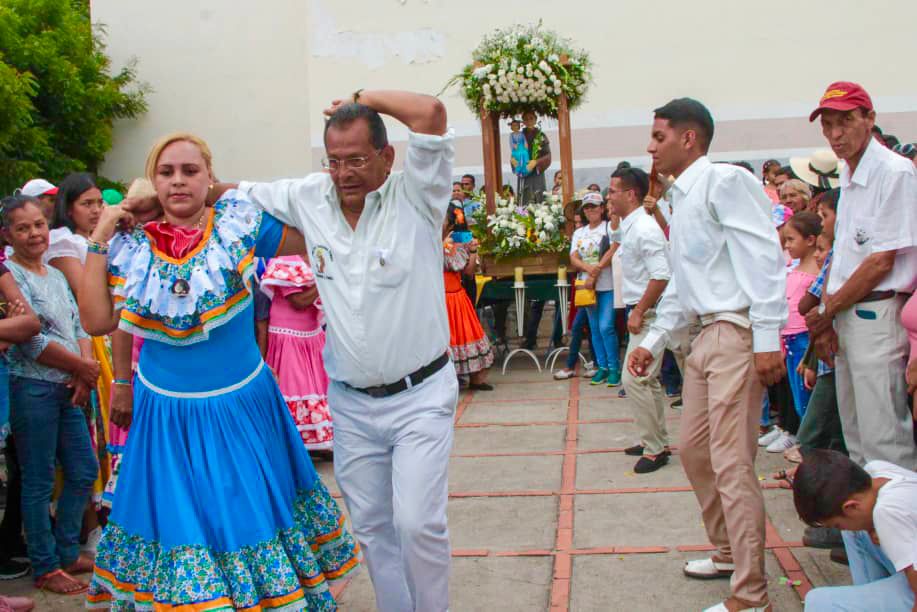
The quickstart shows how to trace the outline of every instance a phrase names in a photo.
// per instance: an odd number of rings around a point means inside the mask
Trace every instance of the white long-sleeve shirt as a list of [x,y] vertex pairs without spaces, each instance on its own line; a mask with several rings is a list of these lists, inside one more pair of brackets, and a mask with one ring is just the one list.
[[446,353],[450,338],[446,309],[443,273],[442,225],[450,198],[454,152],[452,131],[443,136],[410,133],[403,172],[393,173],[379,189],[366,195],[365,206],[355,230],[345,220],[335,188],[328,173],[315,173],[300,179],[290,179],[267,183],[240,183],[239,187],[270,214],[303,232],[328,324],[324,359],[329,378],[359,388],[394,383]]
[[613,233],[612,240],[621,244],[620,249],[623,277],[621,288],[622,300],[625,306],[634,306],[641,300],[651,280],[669,280],[671,273],[668,255],[668,245],[665,235],[654,217],[648,215],[641,206],[633,211],[621,221],[620,228]]
[[657,317],[641,346],[658,356],[665,347],[669,334],[687,325],[695,317],[730,312],[747,312],[751,323],[754,353],[780,351],[780,330],[789,318],[786,297],[786,267],[778,236],[771,221],[771,202],[756,179],[744,169],[725,164],[713,164],[705,157],[701,157],[679,176],[670,191],[673,213],[670,233],[672,276],[657,309]]

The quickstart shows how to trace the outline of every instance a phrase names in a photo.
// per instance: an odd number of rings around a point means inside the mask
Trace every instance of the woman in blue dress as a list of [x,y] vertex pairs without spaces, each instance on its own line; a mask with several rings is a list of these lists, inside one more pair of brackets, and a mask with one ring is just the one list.
[[261,211],[238,191],[227,192],[211,207],[204,205],[213,179],[209,147],[191,134],[174,134],[154,145],[145,168],[163,206],[163,219],[126,230],[133,223],[129,213],[117,206],[106,209],[91,238],[79,301],[84,327],[93,334],[107,334],[117,327],[145,339],[134,381],[133,414],[112,413],[114,423],[130,428],[111,516],[100,541],[88,599],[90,608],[213,610],[335,610],[328,583],[349,574],[359,563],[360,553],[337,507],[314,470],[272,374],[263,361],[255,340],[251,286],[255,255],[269,257],[305,252],[302,236]]

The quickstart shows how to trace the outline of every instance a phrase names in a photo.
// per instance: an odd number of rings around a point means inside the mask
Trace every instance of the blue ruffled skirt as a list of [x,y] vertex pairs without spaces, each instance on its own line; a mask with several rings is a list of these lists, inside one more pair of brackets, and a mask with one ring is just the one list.
[[245,382],[219,394],[177,394],[159,389],[137,376],[134,387],[134,416],[123,459],[111,517],[100,541],[88,601],[89,608],[213,610],[248,609],[277,610],[332,610],[336,608],[327,583],[345,576],[360,563],[359,545],[345,528],[343,516],[316,474],[270,370],[262,365]]

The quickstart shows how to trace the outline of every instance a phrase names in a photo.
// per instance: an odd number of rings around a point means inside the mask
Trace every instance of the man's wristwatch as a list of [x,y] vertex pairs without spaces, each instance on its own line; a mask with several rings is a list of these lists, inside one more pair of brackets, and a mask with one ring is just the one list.
[[819,315],[823,316],[827,316],[826,315],[827,310],[825,302],[820,302],[822,303],[819,303],[817,311]]

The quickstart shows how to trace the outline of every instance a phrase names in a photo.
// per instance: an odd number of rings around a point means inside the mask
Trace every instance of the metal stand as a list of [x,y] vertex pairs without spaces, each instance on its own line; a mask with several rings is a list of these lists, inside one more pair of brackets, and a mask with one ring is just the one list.
[[[560,311],[562,330],[564,336],[568,335],[569,298],[570,284],[568,281],[558,281],[556,285],[558,292],[558,306]],[[569,347],[558,347],[551,352],[546,358],[545,369],[549,372],[553,371],[557,359],[564,351],[569,351]],[[579,356],[585,365],[585,358],[580,354]]]
[[[515,293],[515,300],[517,324],[517,333],[520,338],[524,336],[525,294],[525,288],[526,286],[524,282],[515,282],[513,286]],[[502,369],[502,374],[505,375],[507,367],[511,359],[517,354],[526,354],[533,360],[540,374],[542,368],[539,359],[533,352],[527,349],[521,347],[513,350],[505,357]]]

